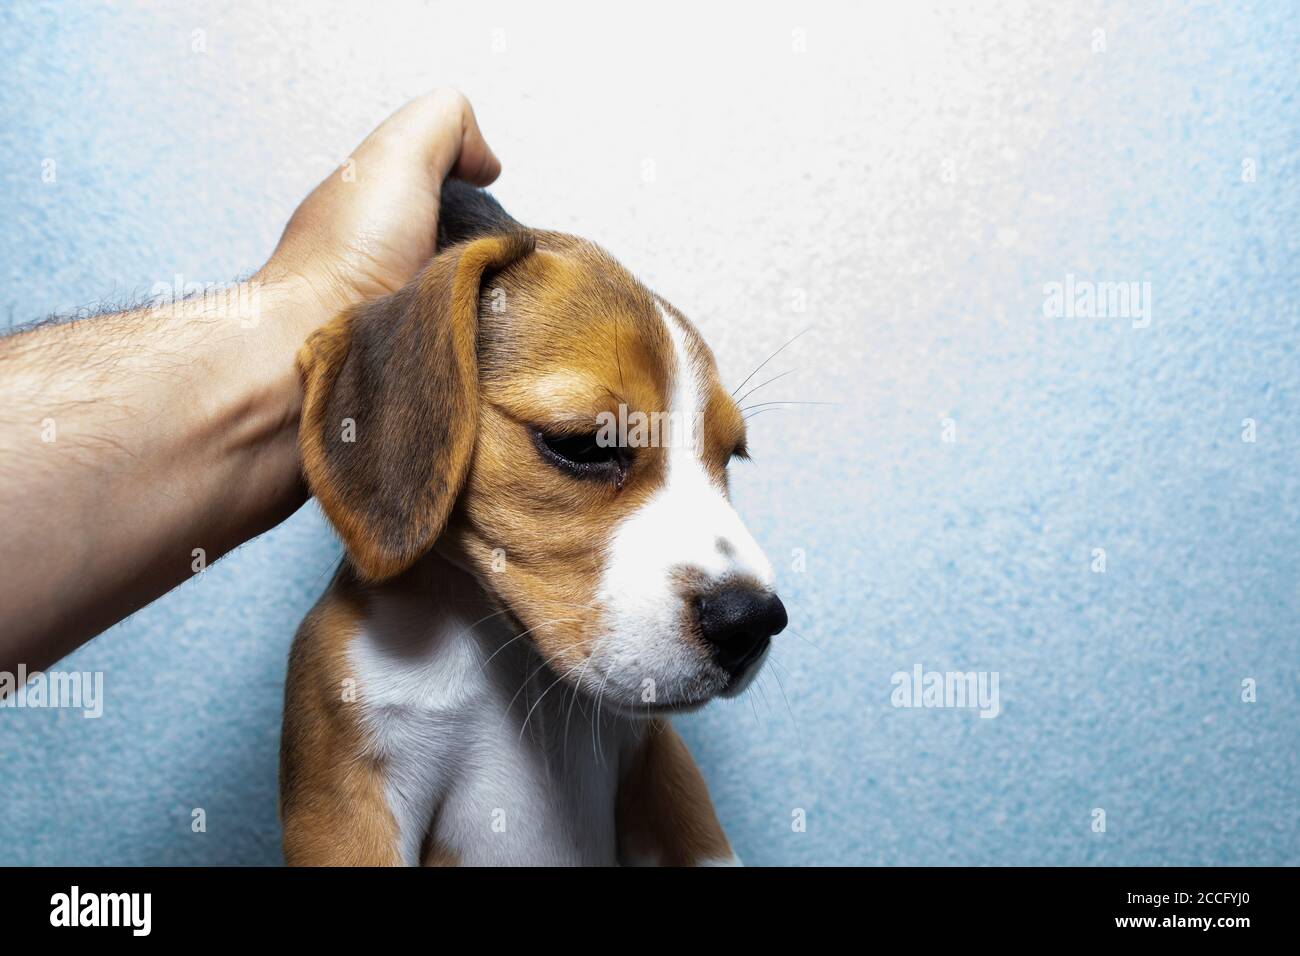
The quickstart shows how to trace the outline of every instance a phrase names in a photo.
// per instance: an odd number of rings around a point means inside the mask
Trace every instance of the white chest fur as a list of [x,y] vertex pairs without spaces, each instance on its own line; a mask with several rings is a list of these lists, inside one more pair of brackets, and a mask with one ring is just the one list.
[[616,865],[615,808],[620,759],[640,729],[632,721],[606,713],[598,715],[588,699],[575,699],[573,689],[542,664],[526,637],[519,638],[494,614],[471,579],[449,569],[434,596],[405,591],[375,593],[364,629],[348,646],[368,743],[385,768],[388,802],[398,826],[401,860],[416,866],[427,835],[466,865]]

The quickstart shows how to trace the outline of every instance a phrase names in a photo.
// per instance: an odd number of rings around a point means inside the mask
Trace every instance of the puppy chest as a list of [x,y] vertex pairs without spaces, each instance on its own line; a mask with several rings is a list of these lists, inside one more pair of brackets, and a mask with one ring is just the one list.
[[545,766],[536,752],[512,764],[495,758],[454,780],[434,813],[431,831],[438,847],[453,851],[463,865],[616,865],[615,805],[617,796],[615,774],[594,767],[582,769]]

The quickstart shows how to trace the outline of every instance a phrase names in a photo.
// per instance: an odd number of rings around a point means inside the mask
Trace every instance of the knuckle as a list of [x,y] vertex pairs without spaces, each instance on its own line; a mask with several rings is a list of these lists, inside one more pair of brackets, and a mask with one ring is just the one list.
[[427,95],[430,104],[440,110],[460,114],[469,113],[471,109],[468,99],[457,89],[450,87],[443,87],[434,90]]

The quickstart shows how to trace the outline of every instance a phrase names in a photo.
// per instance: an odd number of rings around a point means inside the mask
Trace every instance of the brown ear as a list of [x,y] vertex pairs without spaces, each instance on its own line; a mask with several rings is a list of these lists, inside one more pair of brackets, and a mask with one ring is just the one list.
[[532,251],[534,236],[523,231],[475,240],[443,251],[405,288],[387,297],[353,307],[311,335],[297,359],[305,391],[298,442],[307,483],[345,543],[352,563],[363,578],[376,581],[398,575],[431,547],[442,531],[465,478],[475,444],[478,410],[477,315],[481,283],[488,272],[499,270]]

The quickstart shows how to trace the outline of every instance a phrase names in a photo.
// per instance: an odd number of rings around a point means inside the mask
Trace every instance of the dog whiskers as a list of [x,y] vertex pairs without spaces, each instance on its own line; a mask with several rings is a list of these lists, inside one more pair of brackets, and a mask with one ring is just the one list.
[[[525,680],[508,703],[502,715],[500,724],[504,724],[505,720],[509,715],[514,703],[529,685],[532,680],[541,669],[549,665],[543,657],[536,668],[525,676]],[[508,644],[534,630],[555,623],[573,623],[577,619],[555,619],[543,622],[517,636]]]
[[515,693],[505,708],[498,726],[504,725],[506,719],[509,715],[517,698],[529,687],[533,679],[546,665],[545,661],[541,661],[532,671],[527,673],[523,682],[520,687]]
[[798,370],[796,369],[790,369],[766,380],[760,384],[748,390],[742,395],[734,400],[738,405],[744,402],[746,398],[753,394],[762,388]]
[[787,633],[789,633],[802,641],[820,652],[824,652],[823,648],[818,644],[805,637],[792,629],[787,629]]
[[[530,633],[542,627],[557,623],[581,623],[581,619],[555,619],[543,622],[516,635],[496,649],[480,666],[480,673],[494,657],[516,641]],[[565,607],[591,610],[597,606],[593,604],[567,603]],[[470,630],[484,621],[509,611],[508,607],[472,624],[466,631]]]
[[[778,685],[780,691],[793,725],[795,729],[801,752],[804,752],[804,742],[802,732],[799,724],[790,705],[789,700],[778,672],[773,670],[772,675]],[[773,664],[784,670],[784,666],[773,653],[771,660]]]
[[580,664],[575,665],[569,668],[566,672],[555,679],[537,699],[527,713],[520,731],[519,738],[521,740],[532,714],[537,708],[548,693],[558,684],[581,667],[586,665],[586,660]]
[[771,713],[771,705],[767,698],[765,690],[761,679],[767,675],[761,672],[757,676],[758,679],[754,682],[754,689],[763,702],[766,709]]
[[829,401],[773,400],[742,407],[739,409],[742,413],[756,409],[760,409],[765,407],[778,406],[784,407],[789,406],[824,406],[837,405],[842,403]]
[[593,711],[593,755],[599,761],[601,761],[599,747],[600,733],[600,729],[603,713],[600,704],[609,675],[607,672],[599,687],[597,694]]
[[584,661],[582,670],[571,688],[571,697],[566,716],[563,735],[562,765],[567,767],[567,750],[569,735],[569,729],[574,705],[577,701],[580,692],[582,680],[594,654],[594,649]]
[[753,376],[774,358],[795,341],[812,329],[809,326],[798,333],[772,353],[749,374],[731,393],[733,397]]

